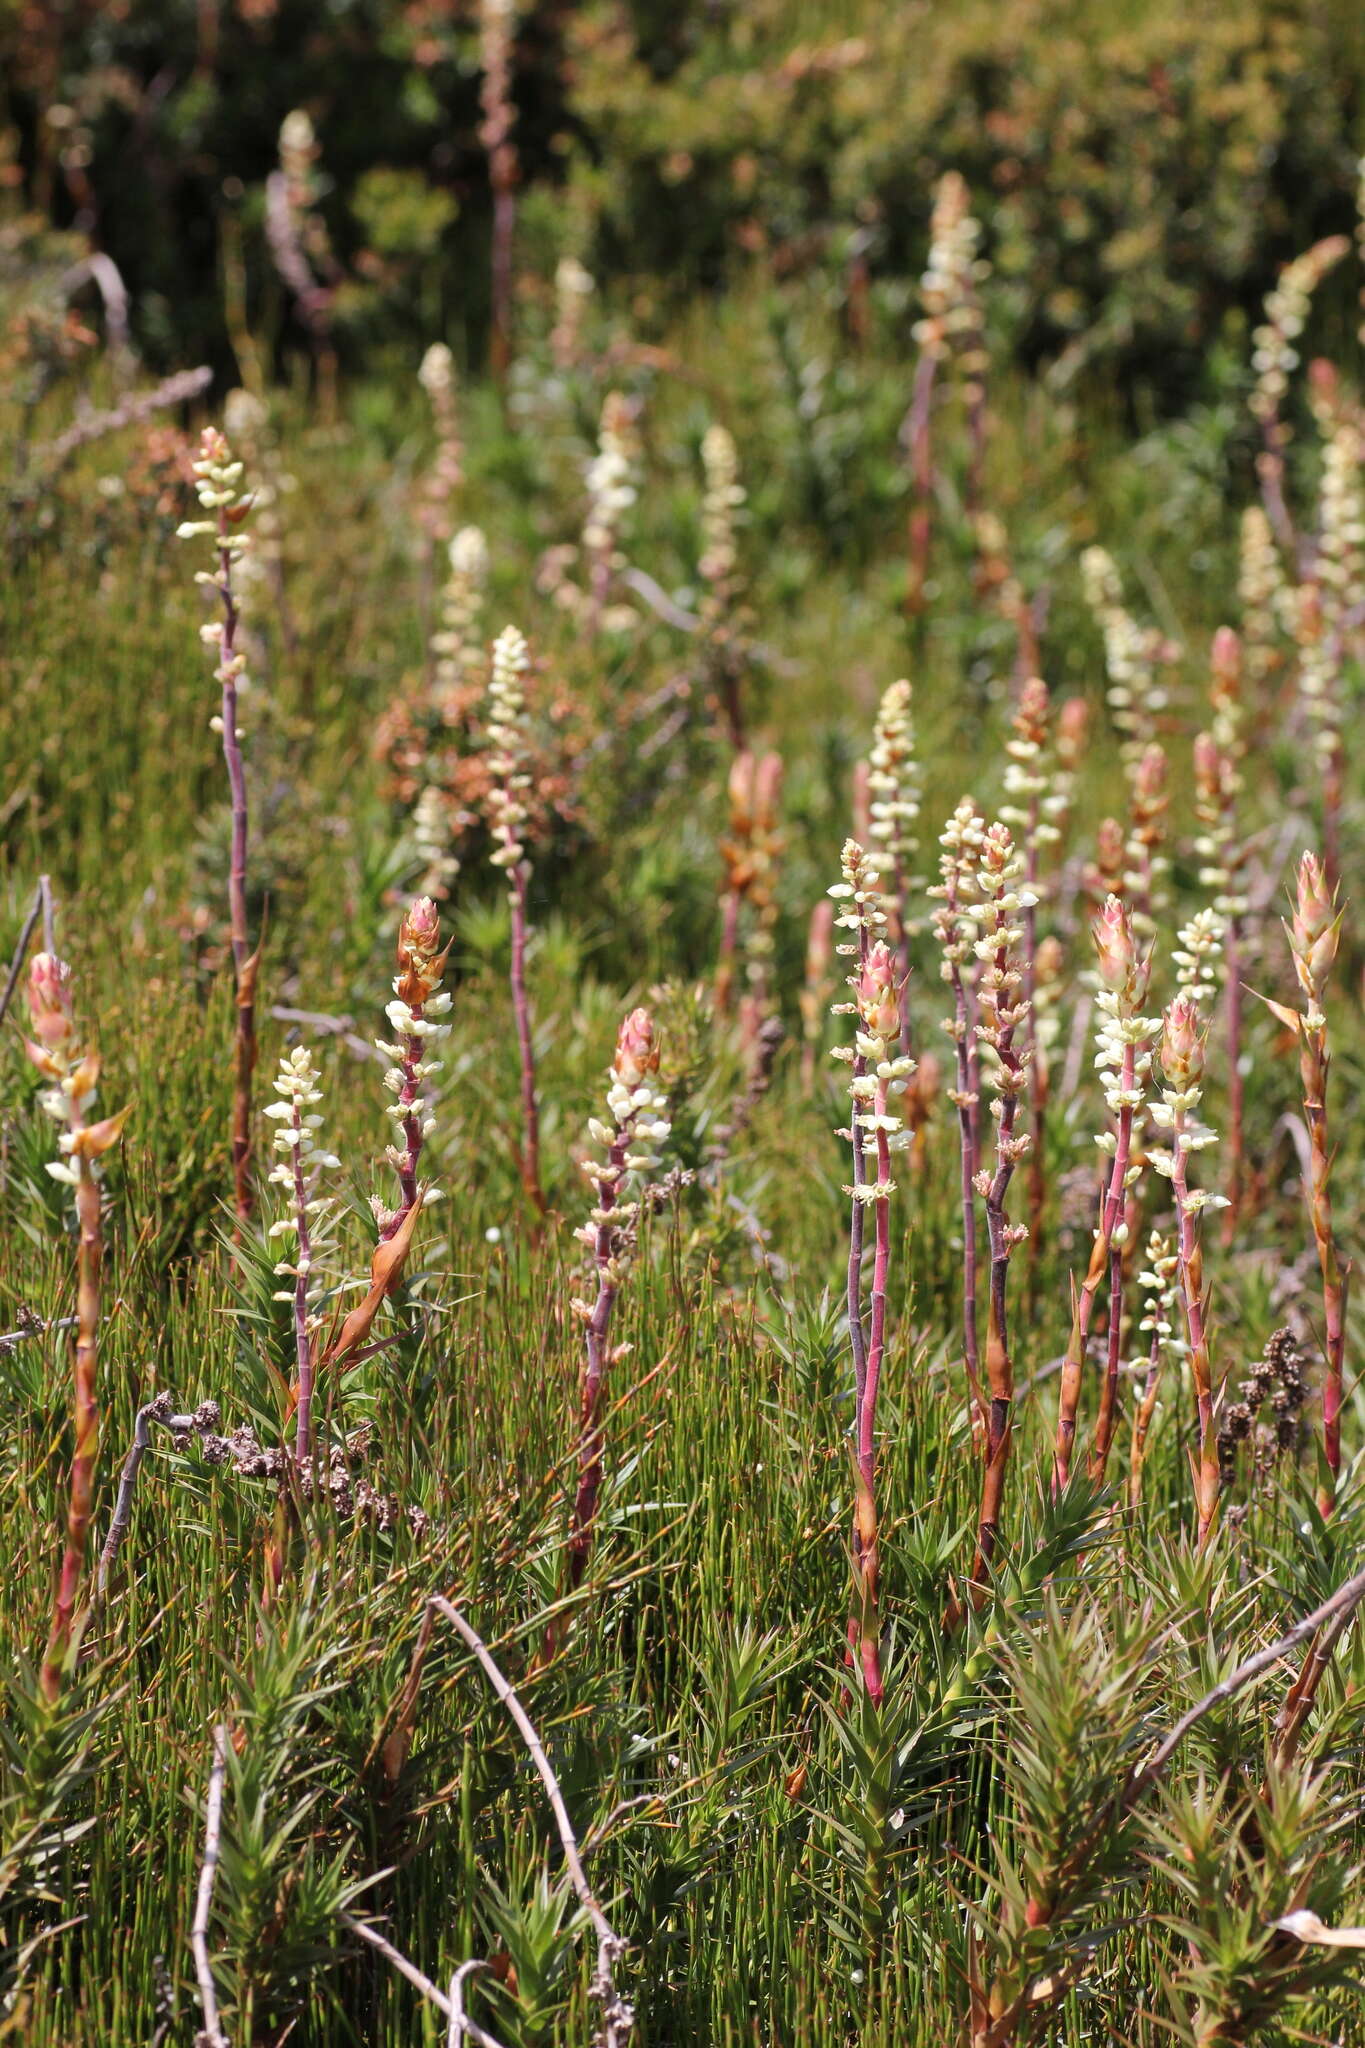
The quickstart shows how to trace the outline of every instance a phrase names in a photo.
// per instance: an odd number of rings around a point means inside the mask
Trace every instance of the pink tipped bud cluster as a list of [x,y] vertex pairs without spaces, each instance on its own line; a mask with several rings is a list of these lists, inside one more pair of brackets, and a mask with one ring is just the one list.
[[[286,1255],[274,1267],[275,1276],[304,1280],[306,1297],[313,1298],[321,1253],[328,1247],[327,1230],[336,1208],[335,1198],[318,1195],[322,1172],[340,1169],[340,1158],[322,1147],[319,1136],[324,1121],[316,1106],[323,1100],[318,1071],[308,1045],[301,1045],[282,1054],[276,1080],[276,1097],[263,1112],[274,1123],[273,1148],[279,1156],[269,1175],[270,1182],[288,1191],[290,1210],[269,1226],[269,1238],[294,1237],[293,1257]],[[295,1301],[294,1288],[276,1292],[276,1300]]]
[[[671,1134],[666,1094],[658,1087],[659,1051],[652,1015],[641,1006],[626,1015],[620,1027],[606,1097],[607,1119],[590,1119],[589,1131],[606,1158],[585,1160],[583,1170],[599,1197],[586,1223],[575,1234],[595,1254],[599,1280],[618,1286],[628,1269],[639,1211],[639,1200],[661,1162],[659,1153]],[[577,1299],[570,1305],[582,1321],[592,1316],[592,1305]],[[623,1199],[634,1185],[635,1199]]]
[[41,952],[30,963],[26,990],[31,1034],[25,1041],[26,1054],[48,1085],[39,1095],[41,1109],[63,1128],[58,1141],[59,1158],[46,1162],[46,1171],[56,1180],[71,1187],[99,1177],[98,1160],[117,1140],[126,1117],[126,1111],[91,1124],[86,1119],[94,1101],[100,1073],[99,1056],[78,1048],[71,998],[71,969],[55,955]]
[[1276,420],[1292,374],[1300,359],[1295,345],[1307,321],[1313,294],[1323,279],[1350,250],[1350,239],[1342,234],[1328,237],[1285,265],[1264,303],[1264,322],[1253,330],[1252,367],[1256,382],[1249,404],[1253,417],[1264,424]]
[[529,815],[525,794],[530,788],[524,680],[531,664],[526,638],[511,624],[500,633],[493,647],[487,698],[488,769],[493,780],[488,799],[491,825],[497,842],[490,858],[494,866],[510,870],[523,860],[526,851],[521,835]]
[[1306,1022],[1310,1029],[1320,1028],[1325,1021],[1322,1010],[1327,983],[1336,962],[1341,932],[1341,916],[1320,859],[1310,851],[1302,854],[1297,871],[1294,911],[1287,929],[1297,978],[1310,1006]]
[[702,580],[714,587],[729,584],[737,567],[736,520],[746,501],[746,493],[740,481],[737,447],[727,427],[713,422],[703,436],[701,451],[705,482],[702,511],[703,550],[697,569]]
[[[430,1055],[451,1030],[442,1020],[452,1008],[452,995],[440,988],[445,966],[437,907],[428,896],[415,898],[400,926],[392,1000],[385,1009],[396,1040],[375,1040],[377,1049],[390,1063],[384,1085],[391,1098],[385,1109],[404,1142],[386,1147],[386,1160],[401,1177],[415,1173],[418,1154],[436,1127],[430,1106],[430,1082],[441,1070],[441,1062]],[[371,1207],[382,1232],[391,1229],[399,1213],[372,1196]],[[439,1199],[439,1190],[430,1188],[424,1198],[427,1204]]]
[[980,222],[971,214],[969,188],[960,173],[950,169],[936,185],[930,225],[930,245],[927,266],[920,283],[925,316],[912,328],[913,337],[926,351],[942,358],[958,341],[973,332],[976,322],[974,302],[976,285],[989,274],[989,266],[977,256],[982,232]]
[[1195,1216],[1205,1208],[1226,1206],[1226,1198],[1201,1190],[1189,1190],[1185,1185],[1185,1161],[1188,1154],[1216,1143],[1216,1133],[1195,1116],[1202,1098],[1207,1028],[1199,1004],[1191,994],[1178,995],[1164,1012],[1159,1056],[1163,1079],[1161,1101],[1151,1104],[1149,1114],[1155,1127],[1169,1135],[1169,1149],[1152,1148],[1147,1156],[1154,1170],[1175,1182],[1178,1202],[1184,1214]]
[[[916,1064],[900,1052],[900,997],[895,956],[883,939],[871,943],[859,974],[849,977],[854,993],[856,1059],[850,1085],[854,1120],[868,1154],[880,1157],[904,1148],[909,1139],[901,1118],[891,1107],[892,1100],[904,1093]],[[894,1179],[883,1175],[844,1190],[864,1206],[888,1199],[897,1186]]]
[[868,834],[874,857],[881,859],[897,881],[900,898],[898,909],[902,928],[909,932],[914,929],[905,912],[909,881],[919,849],[918,824],[921,809],[922,771],[916,755],[911,683],[904,679],[894,682],[883,695],[875,722],[872,747],[868,759]]
[[[1110,894],[1092,928],[1096,948],[1100,986],[1095,1000],[1099,1018],[1096,1035],[1095,1065],[1102,1082],[1107,1107],[1116,1118],[1125,1110],[1136,1112],[1142,1108],[1152,1064],[1152,1049],[1162,1029],[1160,1018],[1143,1014],[1151,976],[1151,953],[1138,945],[1132,914],[1117,897]],[[1097,1141],[1101,1149],[1111,1154],[1117,1149],[1113,1133],[1104,1133]]]

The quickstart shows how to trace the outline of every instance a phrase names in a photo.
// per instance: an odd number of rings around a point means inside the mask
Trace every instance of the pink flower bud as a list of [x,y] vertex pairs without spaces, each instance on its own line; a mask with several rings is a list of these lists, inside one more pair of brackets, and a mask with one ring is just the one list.
[[1222,626],[1215,632],[1211,652],[1211,669],[1216,693],[1231,695],[1238,689],[1241,655],[1241,645],[1237,633],[1229,626]]
[[397,951],[400,985],[397,991],[401,999],[411,1004],[425,1002],[439,985],[446,956],[439,951],[440,943],[439,913],[431,898],[423,895],[413,901],[400,926]]
[[1021,738],[1040,745],[1046,737],[1050,706],[1050,695],[1046,684],[1040,677],[1032,676],[1022,684],[1013,723]]
[[29,970],[27,997],[35,1036],[40,1045],[50,1050],[64,1046],[71,1038],[73,1027],[70,987],[71,971],[69,965],[53,955],[40,953],[34,957]]
[[633,1089],[641,1085],[647,1076],[657,1071],[659,1063],[659,1051],[654,1040],[654,1026],[650,1011],[638,1006],[623,1021],[619,1030],[614,1063],[615,1076],[625,1087]]
[[1164,1074],[1173,1088],[1182,1090],[1200,1082],[1204,1066],[1205,1032],[1197,1004],[1192,997],[1183,994],[1169,1005],[1164,1014],[1161,1047],[1161,1063]]
[[1193,745],[1193,763],[1196,786],[1202,798],[1216,800],[1219,794],[1222,778],[1221,771],[1222,765],[1220,752],[1212,733],[1201,732],[1196,735]]
[[1296,905],[1290,933],[1291,944],[1300,981],[1307,993],[1319,1000],[1335,961],[1339,942],[1340,925],[1332,892],[1329,888],[1322,863],[1313,852],[1304,852],[1297,873]]
[[1164,793],[1167,771],[1167,761],[1165,751],[1159,744],[1154,742],[1146,747],[1138,763],[1135,778],[1135,786],[1138,797],[1149,808],[1160,803]]
[[771,751],[760,758],[754,780],[754,805],[757,821],[761,825],[769,828],[776,822],[783,777],[783,763],[780,755]]
[[821,897],[813,908],[809,924],[806,959],[806,978],[808,983],[818,982],[828,969],[832,954],[834,905],[828,897]]
[[1117,895],[1109,894],[1099,915],[1092,926],[1101,978],[1109,989],[1116,991],[1124,987],[1136,967],[1137,953],[1130,915]]
[[870,949],[858,983],[857,998],[859,1016],[868,1031],[884,1039],[892,1039],[899,1032],[899,1010],[895,978],[895,961],[885,941],[877,941]]
[[1065,770],[1072,773],[1077,768],[1085,743],[1089,720],[1089,705],[1083,697],[1071,697],[1062,704],[1058,720],[1056,746],[1059,761]]

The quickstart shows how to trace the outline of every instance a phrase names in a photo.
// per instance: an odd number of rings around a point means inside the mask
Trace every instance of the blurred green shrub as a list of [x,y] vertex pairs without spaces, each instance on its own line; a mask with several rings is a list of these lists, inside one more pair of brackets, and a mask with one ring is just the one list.
[[[1204,351],[1232,311],[1251,309],[1283,259],[1325,231],[1351,228],[1360,107],[1365,100],[1365,20],[1352,0],[1248,0],[1240,7],[1193,11],[1181,0],[961,0],[954,8],[849,6],[838,0],[539,0],[522,13],[516,44],[517,141],[539,263],[547,224],[604,279],[651,284],[650,306],[722,284],[738,264],[763,263],[779,278],[816,269],[842,298],[855,339],[868,281],[912,278],[924,262],[930,184],[950,164],[968,177],[994,269],[993,317],[1020,357],[1067,377],[1099,358],[1175,399],[1194,388]],[[472,0],[220,0],[133,0],[52,8],[0,0],[0,108],[18,159],[7,175],[40,215],[85,227],[119,264],[133,292],[142,346],[164,359],[224,350],[219,269],[223,211],[241,204],[252,321],[287,342],[290,318],[259,233],[260,196],[284,113],[306,106],[322,143],[328,227],[352,284],[338,298],[339,341],[356,359],[379,340],[428,338],[439,326],[480,354],[486,325],[490,201],[478,127],[478,21]]]

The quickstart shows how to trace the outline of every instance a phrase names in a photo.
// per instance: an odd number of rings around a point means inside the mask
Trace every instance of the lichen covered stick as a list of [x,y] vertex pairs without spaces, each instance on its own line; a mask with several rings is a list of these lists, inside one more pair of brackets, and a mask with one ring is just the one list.
[[219,651],[216,677],[221,689],[220,713],[212,722],[221,735],[231,799],[231,845],[228,890],[230,931],[235,981],[234,1085],[231,1130],[235,1206],[239,1224],[251,1215],[251,1089],[256,1057],[255,998],[259,954],[250,948],[246,896],[249,819],[245,771],[238,720],[239,696],[246,686],[245,661],[237,646],[240,617],[232,572],[250,544],[240,529],[251,508],[252,498],[240,494],[243,470],[220,431],[206,426],[194,466],[199,503],[210,518],[183,522],[177,530],[179,539],[210,538],[218,557],[215,571],[197,571],[195,580],[218,592],[223,616],[200,627],[202,640]]
[[[659,1159],[653,1148],[668,1140],[667,1101],[655,1085],[660,1056],[649,1011],[637,1007],[622,1021],[606,1095],[611,1124],[595,1119],[590,1126],[593,1139],[606,1150],[604,1161],[588,1160],[583,1167],[597,1194],[590,1220],[576,1233],[591,1253],[597,1284],[593,1301],[575,1298],[570,1305],[584,1327],[585,1361],[580,1391],[577,1489],[572,1513],[569,1546],[569,1580],[572,1590],[580,1586],[591,1550],[603,1467],[603,1436],[599,1412],[608,1368],[614,1356],[608,1341],[613,1310],[635,1246],[640,1209],[639,1200]],[[637,1199],[629,1199],[633,1181]]]
[[116,1143],[128,1111],[90,1123],[87,1118],[101,1070],[98,1057],[77,1047],[70,994],[70,968],[46,951],[33,957],[26,986],[32,1036],[26,1043],[27,1055],[49,1086],[40,1099],[46,1112],[62,1126],[58,1159],[48,1163],[48,1173],[74,1190],[78,1229],[76,1322],[73,1393],[74,1447],[70,1478],[66,1539],[56,1586],[49,1636],[40,1671],[40,1689],[50,1705],[58,1700],[81,1638],[79,1614],[99,1440],[97,1357],[103,1248],[97,1161]]

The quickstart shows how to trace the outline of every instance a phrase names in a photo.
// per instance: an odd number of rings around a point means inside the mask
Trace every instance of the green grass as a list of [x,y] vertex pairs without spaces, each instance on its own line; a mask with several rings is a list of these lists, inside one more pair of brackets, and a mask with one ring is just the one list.
[[[904,1172],[894,1211],[891,1336],[879,1419],[889,1703],[881,1718],[843,1692],[852,1372],[840,1319],[847,1165],[837,1070],[804,1094],[798,1029],[805,924],[836,875],[853,766],[896,674],[914,681],[925,771],[925,870],[935,836],[962,790],[999,804],[1013,646],[974,592],[950,448],[932,605],[908,628],[899,612],[905,503],[893,437],[908,393],[900,333],[888,310],[861,359],[798,286],[783,298],[754,287],[700,313],[671,338],[687,380],[641,375],[649,457],[630,555],[669,591],[693,585],[699,506],[697,445],[708,417],[733,425],[750,494],[753,728],[786,762],[777,998],[791,1030],[772,1088],[721,1171],[656,1220],[622,1295],[606,1489],[593,1570],[562,1653],[534,1661],[559,1594],[580,1356],[574,1231],[588,1206],[578,1165],[622,1010],[662,979],[687,986],[711,970],[719,913],[726,751],[701,709],[663,755],[642,760],[627,715],[694,658],[669,628],[589,645],[533,585],[539,551],[575,534],[596,395],[585,379],[552,431],[504,424],[494,392],[466,395],[468,477],[460,505],[494,552],[489,626],[515,617],[541,658],[539,701],[561,688],[603,739],[579,789],[578,815],[538,849],[533,996],[551,1214],[535,1247],[513,1155],[519,1131],[505,912],[476,843],[447,912],[456,998],[433,1143],[444,1199],[425,1219],[387,1350],[321,1391],[327,1429],[372,1424],[374,1483],[404,1510],[391,1533],[313,1507],[285,1534],[285,1577],[263,1606],[277,1505],[265,1485],[159,1439],[106,1607],[87,1634],[83,1667],[55,1727],[25,1708],[14,1679],[0,1776],[0,2030],[37,2048],[158,2039],[189,2042],[200,2022],[189,1949],[212,1727],[225,1718],[235,1736],[213,1944],[233,2042],[382,2045],[442,2039],[440,2020],[338,1925],[338,1910],[366,1913],[438,1983],[470,1956],[510,1958],[473,2010],[508,2045],[589,2039],[588,1951],[566,1896],[550,1818],[515,1733],[470,1658],[439,1628],[426,1663],[411,1751],[394,1780],[381,1763],[426,1604],[449,1593],[498,1652],[549,1746],[582,1837],[624,1801],[590,1863],[629,1947],[624,1969],[645,2043],[938,2044],[967,2014],[968,1928],[1001,1924],[1002,1858],[1043,1868],[1101,1809],[1123,1762],[1246,1653],[1274,1638],[1356,1564],[1361,1496],[1354,1475],[1325,1528],[1314,1510],[1311,1436],[1297,1468],[1251,1494],[1240,1473],[1210,1555],[1194,1556],[1188,1392],[1171,1372],[1156,1423],[1141,1508],[1114,1515],[1079,1486],[1058,1510],[1046,1493],[1069,1274],[1085,1265],[1101,1109],[1087,1059],[1049,1122],[1047,1231],[1035,1264],[1020,1253],[1014,1297],[1021,1401],[999,1586],[979,1618],[943,1626],[970,1565],[977,1486],[959,1359],[956,1140],[940,1096],[921,1169]],[[52,877],[81,1017],[104,1059],[101,1103],[133,1104],[110,1172],[97,1542],[140,1402],[217,1399],[226,1427],[277,1435],[291,1337],[253,1236],[234,1272],[225,1197],[230,1005],[223,969],[224,789],[190,548],[100,484],[131,460],[131,436],[90,450],[41,500],[48,530],[22,505],[13,568],[0,585],[0,947],[9,950],[39,871]],[[340,426],[281,400],[291,654],[267,606],[246,701],[266,1003],[348,1018],[363,1041],[382,1030],[396,917],[410,876],[374,729],[395,691],[419,687],[425,641],[423,579],[412,555],[412,478],[428,454],[418,394],[395,377],[346,392]],[[1094,710],[1073,847],[1088,854],[1096,820],[1123,801],[1101,655],[1074,566],[1101,539],[1140,614],[1177,633],[1186,649],[1169,720],[1175,905],[1163,920],[1157,988],[1169,995],[1175,925],[1200,904],[1187,743],[1203,717],[1205,650],[1214,627],[1236,617],[1236,512],[1248,489],[1246,436],[1132,443],[1099,393],[1077,407],[1003,372],[994,386],[989,496],[1028,584],[1053,593],[1043,659],[1057,697],[1080,693]],[[1195,1823],[1153,1799],[1097,1853],[1094,1881],[1058,1938],[1073,1959],[1034,2036],[1068,2043],[1365,2038],[1349,1981],[1200,2035],[1219,1959],[1250,1954],[1266,1988],[1265,1921],[1301,1901],[1358,1920],[1361,1648],[1348,1635],[1313,1720],[1305,1755],[1330,1772],[1322,1822],[1296,1782],[1283,1812],[1227,1813],[1206,1839],[1194,1908],[1177,1892]],[[1230,1247],[1207,1222],[1217,1368],[1235,1382],[1271,1331],[1296,1319],[1310,1344],[1320,1322],[1316,1267],[1298,1186],[1296,1065],[1266,1014],[1248,1019],[1248,1148],[1257,1200]],[[11,1658],[41,1654],[70,1453],[68,1340],[57,1331],[1,1347],[0,1615]],[[44,1172],[52,1130],[12,1030],[0,1045],[0,1330],[70,1314],[75,1288],[68,1203]],[[1287,999],[1290,966],[1276,918],[1291,856],[1320,829],[1311,759],[1282,698],[1253,705],[1247,811],[1266,888],[1247,979]],[[319,1039],[349,1272],[368,1265],[366,1194],[384,1181],[380,1069],[342,1041]],[[1286,1681],[1279,1673],[1200,1724],[1168,1779],[1192,1801],[1202,1777],[1233,1805],[1255,1793]],[[1343,1256],[1357,1250],[1364,1059],[1352,912],[1331,1009],[1337,1201]],[[698,1022],[696,1085],[679,1107],[676,1142],[696,1166],[743,1080],[726,1033]],[[1069,881],[1044,915],[1066,942],[1065,1048],[1086,969],[1085,907]],[[932,949],[919,942],[911,999],[918,1047],[948,1052]],[[837,376],[804,420],[792,398],[789,363],[826,359]],[[1344,872],[1360,848],[1359,769],[1351,768]],[[52,1793],[41,1854],[23,1833],[33,1801]],[[1226,1110],[1217,1044],[1206,1108],[1216,1127]],[[267,1020],[258,1102],[283,1028]],[[1350,1399],[1348,1457],[1365,1430],[1365,1403]]]

